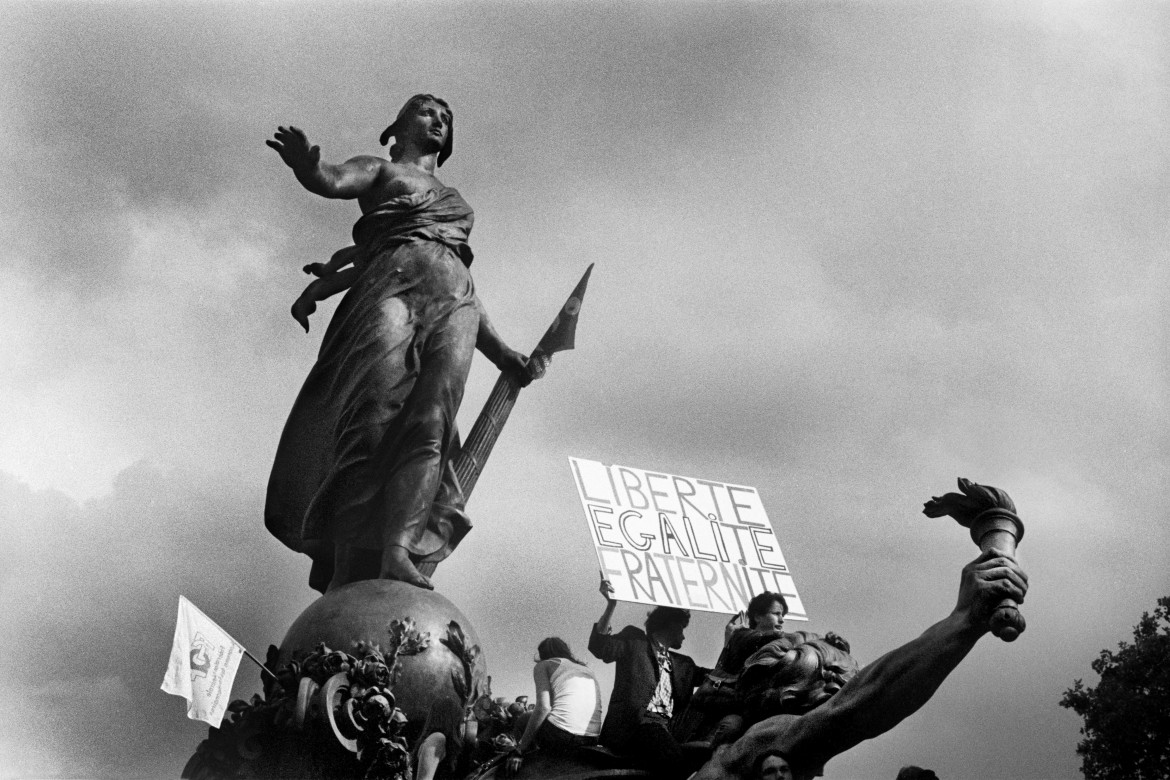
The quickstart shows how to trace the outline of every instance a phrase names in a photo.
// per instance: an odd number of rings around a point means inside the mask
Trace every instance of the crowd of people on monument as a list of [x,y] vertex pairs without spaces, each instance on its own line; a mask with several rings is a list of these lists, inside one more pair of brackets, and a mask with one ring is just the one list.
[[[788,604],[782,593],[760,592],[726,625],[722,650],[713,669],[702,667],[680,652],[691,617],[687,610],[662,605],[649,610],[642,628],[629,624],[615,633],[611,624],[616,605],[611,584],[603,579],[599,588],[607,603],[588,636],[588,650],[597,661],[615,664],[615,678],[603,719],[603,694],[595,673],[561,637],[547,637],[537,645],[533,670],[535,697],[519,696],[513,702],[487,697],[476,706],[478,738],[470,740],[483,747],[478,763],[490,765],[493,754],[503,777],[515,777],[535,755],[545,762],[558,757],[640,769],[665,780],[693,777],[719,747],[735,742],[753,723],[781,711],[810,711],[833,695],[859,670],[846,641],[832,632],[826,635],[783,631]],[[452,759],[442,733],[431,733],[417,748],[415,780],[427,780],[468,769]],[[808,771],[798,774],[785,751],[773,747],[756,757],[747,776],[753,780],[792,780],[809,776]],[[770,674],[787,661],[797,672],[789,675],[788,686],[776,687]],[[907,765],[897,778],[936,778],[933,772]],[[476,746],[460,747],[468,756]]]
[[[723,651],[713,670],[700,666],[680,652],[691,617],[687,610],[662,605],[649,611],[643,628],[629,625],[614,633],[611,624],[616,605],[611,584],[603,579],[599,588],[607,604],[588,636],[588,650],[595,659],[615,665],[615,679],[603,720],[603,694],[595,673],[561,637],[549,637],[539,642],[534,659],[534,700],[522,695],[508,705],[501,699],[480,705],[479,737],[502,755],[504,776],[516,775],[532,755],[572,757],[582,748],[591,748],[596,759],[648,770],[662,778],[684,778],[699,768],[715,748],[740,736],[746,728],[744,701],[735,695],[737,678],[751,656],[768,643],[784,639],[783,625],[788,606],[783,594],[763,591],[726,625]],[[416,780],[433,780],[447,754],[441,733],[426,737],[418,750]],[[775,773],[784,756],[776,754],[768,764],[769,778],[792,778],[791,772]],[[496,733],[484,727],[484,722],[494,724]]]
[[[348,289],[324,336],[318,357],[295,402],[277,449],[265,505],[265,525],[280,542],[312,559],[309,585],[325,594],[365,579],[395,580],[433,590],[430,574],[470,530],[463,485],[452,464],[461,444],[454,425],[473,355],[478,350],[521,387],[533,380],[527,358],[507,345],[491,323],[470,275],[473,211],[459,193],[434,176],[452,150],[453,115],[446,101],[422,93],[409,99],[379,139],[384,146],[394,137],[388,158],[362,155],[332,166],[299,128],[282,126],[269,142],[307,190],[323,197],[357,200],[363,214],[353,229],[354,245],[304,269],[316,277],[294,305],[292,314],[305,329],[318,301]],[[535,701],[488,707],[472,724],[429,723],[415,748],[416,780],[458,775],[465,745],[494,747],[501,773],[522,776],[531,757],[592,751],[663,778],[703,780],[802,780],[818,776],[827,760],[891,729],[922,706],[990,628],[992,612],[1024,601],[1028,579],[1007,547],[980,544],[983,553],[963,569],[956,607],[918,636],[861,669],[839,636],[781,630],[788,605],[779,593],[760,593],[727,628],[723,651],[712,670],[680,653],[690,613],[670,606],[652,609],[643,628],[629,625],[614,633],[610,624],[616,604],[607,582],[601,582],[606,608],[588,636],[588,650],[598,661],[615,664],[615,683],[602,719],[602,694],[592,670],[557,636],[541,641],[534,664]],[[995,502],[958,496],[930,516],[949,514],[967,528]],[[960,481],[963,491],[1001,499],[997,519],[1023,527],[1005,493]]]

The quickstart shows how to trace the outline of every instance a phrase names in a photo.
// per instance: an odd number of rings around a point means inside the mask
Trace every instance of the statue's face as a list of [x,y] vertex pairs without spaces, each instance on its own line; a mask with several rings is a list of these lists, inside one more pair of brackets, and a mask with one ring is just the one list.
[[798,632],[784,635],[763,647],[746,661],[737,690],[757,718],[780,714],[802,714],[816,707],[834,695],[858,671],[858,665],[851,656],[826,642],[817,635]]
[[427,149],[440,150],[447,141],[451,125],[451,112],[441,104],[431,100],[423,100],[412,106],[398,122],[398,134],[400,142],[410,139]]
[[822,703],[837,692],[857,670],[857,666],[851,657],[831,647],[824,647],[817,643],[806,643],[788,652],[786,656],[791,659],[795,654],[791,667],[795,673],[788,688],[792,691],[801,693],[812,707]]

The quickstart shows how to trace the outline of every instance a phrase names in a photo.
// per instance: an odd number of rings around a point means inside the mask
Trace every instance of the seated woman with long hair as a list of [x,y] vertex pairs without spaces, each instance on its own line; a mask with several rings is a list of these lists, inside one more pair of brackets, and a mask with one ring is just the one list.
[[431,709],[421,731],[423,737],[414,748],[415,780],[433,780],[437,776],[441,778],[460,777],[467,772],[467,740],[474,744],[474,734],[467,734],[467,724],[462,707],[452,707],[448,701]]
[[527,722],[517,748],[521,756],[535,746],[544,750],[565,752],[580,746],[596,744],[600,733],[602,709],[600,687],[592,671],[584,663],[573,656],[567,642],[557,637],[549,637],[539,642],[533,674],[536,688],[535,710],[528,714]]

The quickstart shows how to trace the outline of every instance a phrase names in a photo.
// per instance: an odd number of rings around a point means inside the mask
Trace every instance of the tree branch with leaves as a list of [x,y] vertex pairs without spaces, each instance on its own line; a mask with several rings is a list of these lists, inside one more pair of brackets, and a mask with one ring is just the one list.
[[1117,651],[1103,650],[1091,666],[1101,679],[1095,688],[1086,687],[1081,679],[1076,680],[1073,687],[1064,692],[1060,705],[1074,711],[1085,720],[1076,752],[1082,757],[1082,771],[1087,780],[1150,780],[1170,778],[1170,596],[1160,598],[1153,614],[1146,612],[1134,629],[1134,643],[1120,642]]

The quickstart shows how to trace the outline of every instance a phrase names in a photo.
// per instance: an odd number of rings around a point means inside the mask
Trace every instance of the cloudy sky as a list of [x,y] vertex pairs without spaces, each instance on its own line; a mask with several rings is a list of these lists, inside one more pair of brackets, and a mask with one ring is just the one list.
[[[531,651],[542,636],[562,634],[579,652],[601,608],[596,562],[568,466],[569,455],[758,487],[812,619],[799,627],[845,634],[863,664],[913,637],[952,608],[960,567],[977,553],[961,527],[920,515],[921,503],[962,476],[1008,489],[1028,527],[1020,558],[1032,577],[1027,632],[1012,645],[988,637],[918,715],[827,765],[827,778],[892,778],[904,763],[933,767],[944,779],[1076,777],[1078,719],[1056,703],[1102,648],[1113,646],[1170,586],[1167,486],[1167,245],[1170,10],[1162,3],[1050,3],[262,3],[4,3],[0,44],[0,262],[4,263],[0,362],[0,777],[173,778],[207,731],[159,688],[181,593],[260,655],[313,599],[306,560],[285,549],[262,528],[263,492],[279,434],[333,306],[323,307],[306,336],[287,312],[306,280],[298,268],[347,243],[357,205],[309,196],[263,142],[279,124],[297,123],[331,160],[380,152],[376,137],[408,95],[425,90],[447,97],[456,112],[455,153],[440,174],[477,208],[475,282],[500,331],[517,349],[531,349],[587,264],[596,263],[573,351],[523,394],[469,506],[477,527],[435,579],[478,629],[498,694],[530,693]],[[701,664],[715,661],[724,616],[696,615],[686,647]],[[496,376],[478,357],[460,420],[468,428]],[[258,690],[256,669],[244,662],[235,694]],[[641,623],[645,608],[623,605],[616,620]]]

